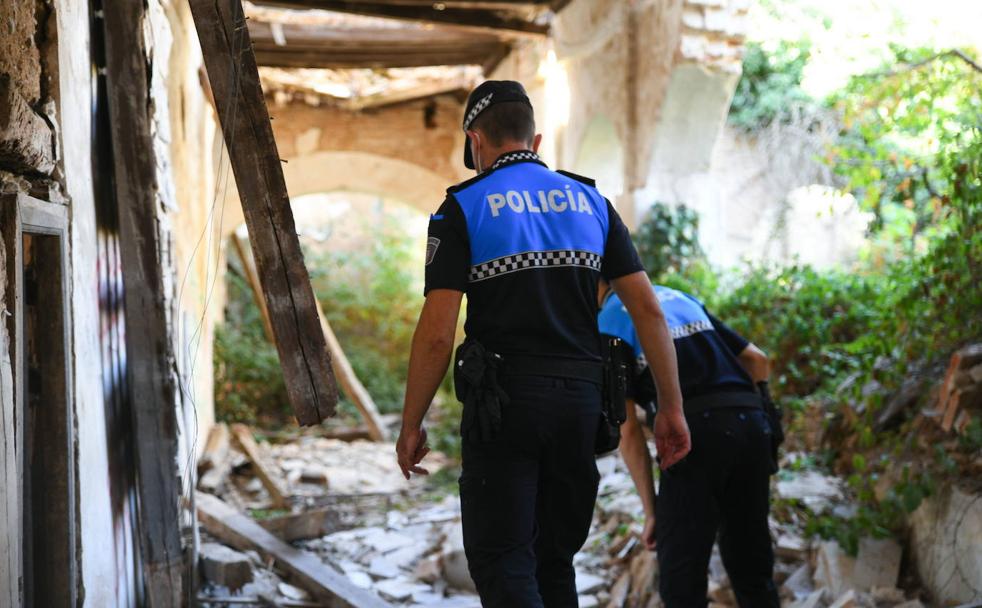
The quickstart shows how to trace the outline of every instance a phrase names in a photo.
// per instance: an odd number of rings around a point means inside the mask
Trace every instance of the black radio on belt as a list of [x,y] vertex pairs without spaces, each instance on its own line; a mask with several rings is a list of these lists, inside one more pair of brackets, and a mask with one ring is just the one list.
[[626,407],[628,371],[633,360],[633,350],[619,338],[602,336],[603,374],[603,400],[601,416],[595,443],[595,454],[600,455],[617,449],[620,439],[620,428],[626,419]]

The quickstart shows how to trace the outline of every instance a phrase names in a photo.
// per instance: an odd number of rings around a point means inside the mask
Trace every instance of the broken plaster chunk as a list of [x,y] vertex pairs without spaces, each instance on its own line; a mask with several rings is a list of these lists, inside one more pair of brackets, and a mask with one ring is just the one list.
[[440,579],[442,575],[442,561],[439,555],[435,555],[422,560],[417,563],[414,570],[414,574],[415,578],[423,582],[429,583],[433,583]]
[[789,608],[821,608],[826,591],[822,588],[814,591],[806,597],[791,604]]
[[809,595],[814,591],[811,579],[810,569],[807,563],[803,564],[785,580],[783,587],[792,593],[795,600],[799,600]]
[[859,543],[859,549],[852,576],[853,587],[863,591],[867,591],[874,587],[895,587],[899,576],[902,549],[898,542],[891,539],[882,539],[862,538]]
[[364,589],[372,589],[373,581],[370,575],[362,571],[354,571],[346,573],[347,577],[354,586]]
[[596,595],[579,595],[579,608],[597,608],[601,605]]
[[302,589],[284,582],[278,584],[277,588],[280,594],[289,599],[297,601],[301,601],[309,599],[309,595],[306,591]]
[[859,608],[859,604],[857,603],[856,592],[853,590],[849,590],[836,600],[829,608]]
[[588,594],[593,593],[601,589],[604,585],[605,579],[589,573],[583,572],[576,572],[575,581],[577,594]]
[[377,556],[371,560],[369,567],[369,574],[378,579],[390,579],[400,575],[400,569],[388,559],[382,556]]
[[395,578],[380,582],[375,587],[376,590],[382,597],[391,601],[400,602],[407,600],[415,593],[429,591],[429,586],[416,583],[400,578]]

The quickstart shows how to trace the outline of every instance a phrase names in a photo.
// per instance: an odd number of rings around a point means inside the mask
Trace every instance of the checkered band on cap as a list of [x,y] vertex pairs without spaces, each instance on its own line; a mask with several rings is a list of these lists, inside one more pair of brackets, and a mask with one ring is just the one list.
[[471,267],[469,281],[473,283],[497,276],[529,269],[557,267],[582,267],[594,270],[600,271],[602,263],[602,256],[592,252],[573,250],[553,250],[551,251],[533,251],[505,256],[476,265]]
[[482,111],[488,107],[493,96],[493,92],[489,94],[480,100],[475,104],[467,115],[463,123],[463,129],[468,130],[473,122]]
[[523,151],[521,152],[516,152],[505,154],[498,159],[491,168],[493,170],[498,168],[501,166],[512,162],[528,160],[537,161],[541,161],[540,157],[535,153],[530,151]]

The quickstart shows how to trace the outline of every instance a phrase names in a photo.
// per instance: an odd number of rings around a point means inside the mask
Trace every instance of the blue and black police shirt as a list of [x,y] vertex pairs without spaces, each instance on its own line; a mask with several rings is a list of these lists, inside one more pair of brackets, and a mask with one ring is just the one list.
[[451,289],[467,293],[466,334],[496,353],[599,361],[600,343],[596,315],[596,303],[599,275],[612,280],[644,269],[627,230],[611,204],[597,191],[592,180],[563,172],[553,172],[531,150],[503,154],[487,172],[449,189],[446,199],[429,222],[424,291]]
[[[676,351],[683,400],[710,393],[737,391],[755,392],[753,381],[736,358],[750,343],[707,311],[700,301],[684,292],[660,285],[652,285],[653,289],[666,318]],[[635,380],[630,396],[640,403],[654,402],[656,398],[655,387],[633,323],[625,307],[617,295],[611,292],[601,307],[599,322],[601,334],[618,337],[632,348],[637,359]]]

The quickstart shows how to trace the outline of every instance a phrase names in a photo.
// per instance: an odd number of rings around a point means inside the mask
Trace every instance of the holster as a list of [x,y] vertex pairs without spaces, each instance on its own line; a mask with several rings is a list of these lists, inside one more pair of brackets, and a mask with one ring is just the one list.
[[468,337],[456,350],[454,360],[454,381],[456,398],[463,404],[463,410],[460,429],[461,436],[465,441],[478,442],[491,442],[499,435],[501,427],[502,406],[508,404],[508,397],[498,383],[498,373],[501,362],[501,356],[488,350],[479,342]]
[[600,455],[617,449],[620,439],[620,428],[626,419],[626,406],[628,370],[633,358],[633,352],[623,341],[617,338],[609,337],[602,341],[603,371],[603,398],[601,415],[595,442],[595,454]]
[[783,427],[783,409],[776,404],[773,400],[770,393],[767,381],[760,381],[757,385],[765,412],[768,417],[772,431],[772,443],[771,448],[772,468],[772,472],[776,473],[779,469],[779,448],[785,439],[785,435]]

